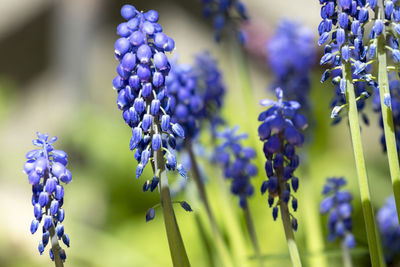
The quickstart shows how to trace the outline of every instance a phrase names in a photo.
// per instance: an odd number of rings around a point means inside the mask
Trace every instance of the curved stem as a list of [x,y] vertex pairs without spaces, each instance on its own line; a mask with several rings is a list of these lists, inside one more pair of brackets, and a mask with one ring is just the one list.
[[260,267],[264,266],[263,261],[261,256],[261,252],[257,238],[257,237],[254,225],[251,214],[250,210],[247,203],[245,208],[243,209],[245,217],[247,230],[248,230],[253,247],[257,258],[258,258]]
[[[391,106],[385,105],[385,96],[390,96],[390,91],[388,79],[386,49],[385,51],[386,36],[385,29],[378,38],[377,46],[378,60],[378,77],[380,101],[383,124],[387,154],[395,199],[397,210],[397,215],[400,222],[400,170],[396,140]],[[378,7],[379,16],[384,17],[384,9],[383,0],[379,0]]]
[[[163,150],[159,149],[153,153],[154,163],[154,172],[160,175],[159,187],[160,193],[160,199],[162,210],[163,210],[164,220],[171,256],[174,267],[185,267],[190,266],[189,260],[188,258],[176,219],[171,200],[170,192],[168,184],[168,180],[165,168],[165,164],[162,151]],[[153,131],[159,132],[159,129],[157,123],[153,123]]]
[[362,206],[368,241],[370,255],[372,266],[380,266],[382,256],[379,247],[377,236],[373,207],[372,207],[367,174],[363,152],[358,114],[354,88],[352,80],[352,75],[351,66],[349,62],[343,64],[343,72],[347,83],[346,98],[348,105],[348,117],[354,155],[360,191]]
[[349,249],[346,245],[344,241],[342,241],[341,244],[342,249],[343,265],[345,267],[351,267],[353,266],[351,257]]
[[192,145],[189,139],[185,139],[185,147],[189,155],[191,161],[191,165],[193,177],[193,181],[194,180],[201,199],[205,207],[208,217],[214,236],[215,236],[216,246],[217,249],[225,266],[234,266],[230,256],[228,251],[224,243],[221,233],[219,229],[213,213],[210,206],[204,186],[203,182],[201,179],[200,172],[195,155],[193,151]]

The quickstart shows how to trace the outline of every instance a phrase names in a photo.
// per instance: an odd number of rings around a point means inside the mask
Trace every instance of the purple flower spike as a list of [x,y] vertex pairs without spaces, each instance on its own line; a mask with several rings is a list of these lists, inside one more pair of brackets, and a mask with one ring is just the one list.
[[352,232],[352,208],[351,204],[352,196],[350,192],[341,190],[341,188],[346,184],[346,180],[342,177],[338,178],[336,177],[332,177],[327,179],[327,181],[323,188],[322,194],[326,197],[320,202],[320,210],[321,214],[329,214],[328,226],[329,234],[328,232],[329,241],[333,241],[337,238],[344,240],[344,244],[346,244],[348,248],[354,248],[356,244]]
[[[273,217],[275,221],[278,215],[279,205],[288,205],[291,199],[293,211],[297,210],[298,203],[291,192],[290,187],[295,192],[297,191],[299,184],[298,178],[292,175],[298,166],[298,157],[294,148],[302,146],[304,139],[302,132],[307,126],[306,118],[298,113],[300,106],[299,102],[291,101],[284,101],[283,89],[277,88],[276,91],[277,101],[265,100],[260,104],[267,104],[267,110],[261,113],[259,117],[261,124],[258,130],[260,139],[264,144],[263,149],[266,159],[265,169],[268,179],[261,184],[261,194],[268,193],[268,201],[272,208],[274,201],[274,197],[279,199],[273,209]],[[288,212],[292,218],[292,227],[296,232],[297,228],[297,221],[292,213]]]
[[46,246],[51,238],[50,232],[56,233],[50,228],[57,226],[57,229],[64,229],[61,223],[64,219],[64,212],[61,208],[64,200],[64,189],[62,183],[68,183],[72,180],[71,172],[66,168],[67,162],[67,154],[63,151],[53,149],[53,143],[58,139],[54,137],[49,140],[49,135],[37,133],[38,139],[33,140],[33,144],[41,147],[26,154],[27,160],[24,165],[24,172],[27,174],[29,182],[32,186],[33,195],[32,196],[32,203],[34,211],[34,218],[31,223],[30,230],[32,234],[36,233],[41,223],[43,227],[42,241],[40,241],[38,248],[40,255],[44,252]]

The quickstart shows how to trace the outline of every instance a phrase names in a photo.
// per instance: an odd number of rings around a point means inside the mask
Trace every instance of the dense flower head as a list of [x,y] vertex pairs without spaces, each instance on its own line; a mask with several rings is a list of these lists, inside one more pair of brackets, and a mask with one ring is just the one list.
[[215,128],[224,122],[220,116],[220,110],[222,106],[223,98],[225,91],[220,72],[215,61],[209,53],[205,52],[195,57],[195,62],[193,65],[185,64],[179,64],[175,62],[171,64],[171,69],[166,79],[166,88],[167,94],[170,99],[169,106],[172,113],[171,122],[178,123],[183,127],[186,137],[193,140],[198,134],[203,125],[209,122],[211,131],[214,137]]
[[170,73],[166,78],[166,84],[167,94],[170,98],[170,108],[172,112],[171,122],[178,122],[183,128],[185,132],[186,138],[192,139],[196,137],[199,131],[199,122],[200,112],[203,108],[204,104],[201,95],[198,93],[196,88],[197,84],[197,78],[191,65],[187,64],[179,64],[175,62],[172,65]]
[[[390,96],[392,96],[388,100],[388,104],[391,108],[393,117],[393,122],[396,140],[397,146],[397,150],[399,150],[400,130],[400,81],[394,78],[391,74],[391,78],[389,82]],[[376,87],[374,96],[372,100],[374,111],[380,113],[381,111],[381,107],[379,91]],[[384,133],[382,132],[381,138],[381,142],[383,150],[386,151],[386,145]],[[383,120],[381,115],[380,118],[380,126],[383,132]]]
[[208,51],[197,54],[195,57],[195,61],[194,66],[197,79],[197,91],[201,94],[203,101],[203,106],[200,112],[203,118],[203,122],[209,121],[212,135],[215,136],[217,126],[222,125],[225,123],[221,116],[221,109],[223,105],[226,90],[223,78],[222,73],[216,61]]
[[377,214],[377,218],[378,228],[380,232],[384,249],[386,259],[389,261],[393,260],[394,257],[400,253],[400,227],[397,214],[395,200],[393,196],[387,198],[385,205],[380,209],[378,210]]
[[[29,183],[32,185],[32,201],[34,218],[31,223],[30,230],[33,235],[42,223],[42,239],[39,243],[38,250],[42,254],[50,239],[50,231],[53,227],[57,236],[61,240],[69,247],[69,237],[64,231],[64,226],[61,224],[65,217],[65,212],[62,207],[64,202],[64,189],[62,183],[67,184],[71,182],[72,178],[71,172],[66,168],[67,162],[67,155],[64,151],[54,149],[52,144],[57,140],[57,136],[50,139],[48,134],[40,134],[38,131],[37,136],[39,138],[33,140],[33,144],[40,148],[29,151],[26,155],[27,160],[24,165],[23,170],[26,175],[27,173]],[[60,253],[61,260],[66,260],[65,251],[61,248]]]
[[329,230],[328,240],[332,242],[338,238],[342,239],[345,244],[348,248],[354,248],[356,244],[355,239],[352,233],[352,211],[353,209],[351,203],[352,199],[352,195],[349,191],[340,189],[346,185],[346,180],[342,177],[338,178],[332,177],[328,178],[326,184],[324,185],[322,193],[325,197],[322,201],[320,205],[320,212],[323,214],[329,214],[328,223],[328,232]]
[[203,5],[203,13],[204,17],[213,19],[214,33],[215,41],[220,42],[222,34],[225,29],[229,31],[233,30],[236,32],[237,38],[240,43],[245,43],[245,38],[244,33],[238,29],[241,23],[248,20],[248,17],[246,8],[242,1],[238,0],[201,0]]
[[[174,50],[174,40],[163,33],[163,29],[158,23],[159,15],[154,9],[144,13],[137,11],[133,5],[124,5],[121,10],[122,17],[126,20],[117,27],[117,33],[120,37],[115,44],[115,56],[119,63],[117,70],[118,75],[113,79],[113,87],[118,92],[117,103],[119,109],[123,111],[123,118],[132,130],[132,137],[130,143],[130,149],[135,151],[135,158],[139,163],[136,170],[136,178],[140,177],[145,167],[152,159],[152,153],[162,149],[166,162],[166,168],[173,171],[182,165],[177,164],[175,155],[168,148],[174,149],[176,144],[176,137],[184,138],[184,130],[179,124],[171,122],[171,100],[167,95],[165,88],[165,81],[170,69],[170,64],[165,53]],[[158,177],[154,177],[152,181],[156,188],[158,182]]]
[[257,175],[257,167],[250,162],[256,155],[255,150],[250,147],[244,147],[241,143],[242,140],[247,138],[247,134],[237,134],[238,127],[231,128],[227,128],[223,131],[218,133],[217,135],[220,142],[215,151],[215,159],[224,169],[224,177],[232,180],[231,187],[231,192],[239,197],[239,205],[243,208],[247,208],[247,198],[253,194],[254,188],[250,182],[251,178]]
[[[265,169],[268,179],[262,183],[261,190],[262,195],[268,191],[268,202],[270,207],[274,206],[273,211],[273,216],[275,220],[278,215],[278,206],[284,204],[288,205],[291,199],[292,209],[296,212],[298,204],[297,200],[292,194],[298,190],[299,183],[299,179],[293,175],[299,164],[299,157],[296,153],[296,147],[300,147],[304,141],[304,135],[300,132],[308,126],[305,117],[297,112],[301,105],[295,101],[283,101],[283,90],[277,87],[276,94],[278,101],[267,99],[261,101],[260,104],[269,108],[260,114],[258,120],[262,122],[258,129],[259,138],[264,144],[263,149],[266,159]],[[297,221],[292,214],[292,228],[297,231]],[[278,197],[278,201],[274,200]]]
[[298,101],[304,110],[309,108],[308,99],[310,87],[310,72],[315,60],[315,52],[313,36],[311,29],[300,26],[298,22],[285,19],[280,21],[275,33],[266,44],[266,51],[268,63],[275,76],[275,80],[272,88],[280,87],[285,89],[285,98]]
[[321,82],[325,82],[330,77],[332,77],[332,83],[336,86],[335,97],[332,103],[333,108],[332,115],[336,123],[340,121],[339,114],[342,109],[346,104],[346,100],[345,96],[347,89],[347,81],[343,74],[343,68],[345,64],[351,67],[352,78],[352,82],[355,82],[358,110],[362,110],[364,106],[364,101],[369,95],[366,89],[366,85],[373,87],[377,86],[375,79],[369,72],[372,61],[367,59],[375,57],[376,45],[367,45],[370,43],[364,40],[365,25],[369,19],[368,5],[366,1],[348,1],[326,0],[320,0],[321,6],[321,14],[322,20],[318,28],[320,37],[317,44],[321,45],[327,43],[325,46],[324,54],[320,61],[320,65],[329,63],[333,66],[324,72],[321,78]]

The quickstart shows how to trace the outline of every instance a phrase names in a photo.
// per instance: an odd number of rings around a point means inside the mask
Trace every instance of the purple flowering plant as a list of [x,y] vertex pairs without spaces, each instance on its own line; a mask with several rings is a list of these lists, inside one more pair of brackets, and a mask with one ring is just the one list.
[[54,149],[53,143],[57,141],[57,136],[50,139],[48,134],[40,134],[38,131],[37,138],[33,140],[33,144],[39,148],[29,151],[26,155],[26,161],[23,168],[24,173],[28,176],[28,180],[32,187],[32,200],[34,219],[32,220],[30,230],[32,234],[36,233],[41,225],[42,227],[42,239],[39,243],[38,248],[40,254],[42,254],[49,243],[51,247],[49,253],[51,260],[54,261],[56,266],[63,266],[63,263],[66,259],[66,255],[65,250],[61,248],[58,241],[62,240],[64,244],[68,247],[70,246],[70,240],[68,234],[64,232],[64,227],[62,223],[65,217],[65,212],[63,208],[64,200],[64,189],[63,184],[67,184],[71,182],[72,178],[71,172],[66,167],[68,162],[66,153],[61,150]]

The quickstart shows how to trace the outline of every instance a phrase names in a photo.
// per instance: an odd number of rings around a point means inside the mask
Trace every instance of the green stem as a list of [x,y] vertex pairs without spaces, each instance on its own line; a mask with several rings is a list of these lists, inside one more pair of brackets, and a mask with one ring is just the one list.
[[246,206],[244,209],[243,209],[246,221],[246,226],[249,233],[252,244],[257,258],[258,258],[260,267],[264,266],[258,241],[254,225],[249,207],[248,206],[248,202]]
[[[258,125],[258,116],[257,112],[258,100],[255,99],[250,76],[248,60],[247,59],[243,47],[239,44],[233,35],[229,43],[231,55],[231,59],[235,68],[236,85],[236,89],[238,89],[239,95],[239,99],[236,100],[238,105],[239,113],[244,124],[248,129],[253,129],[257,129]],[[259,139],[256,131],[251,130],[253,131],[249,131],[250,142],[251,142],[253,147],[259,147]],[[257,158],[259,166],[264,166],[263,156],[261,156],[259,150],[255,150],[258,155]],[[241,112],[244,110],[246,112]]]
[[[218,183],[217,187],[219,188],[218,195],[221,205],[223,208],[221,212],[224,214],[224,224],[226,228],[229,235],[230,244],[232,244],[233,255],[235,262],[237,266],[244,267],[248,266],[247,257],[246,247],[245,242],[243,238],[243,233],[241,228],[238,223],[238,218],[237,213],[235,209],[236,205],[232,205],[231,199],[232,195],[226,185],[226,181],[224,179],[222,174],[215,176],[215,179]],[[219,170],[214,169],[215,173]]]
[[290,255],[291,261],[294,267],[301,267],[302,265],[300,257],[297,246],[295,241],[294,234],[292,229],[290,216],[288,207],[286,203],[281,198],[280,207],[281,216],[284,228],[286,238]]
[[348,117],[352,142],[360,191],[361,200],[368,241],[370,255],[372,266],[380,266],[381,259],[382,257],[377,238],[376,228],[373,207],[372,208],[370,193],[363,151],[361,137],[357,106],[355,98],[355,93],[352,78],[352,74],[350,62],[347,62],[342,65],[344,76],[347,82],[346,98],[348,105]]
[[309,262],[310,266],[319,267],[324,267],[328,265],[326,259],[326,255],[319,252],[324,251],[324,243],[322,230],[321,223],[318,211],[319,211],[318,202],[313,185],[313,179],[303,174],[302,177],[303,177],[302,182],[303,196],[305,204],[303,207],[304,215],[305,215],[303,220],[306,234],[306,243],[309,251],[313,255],[309,257]]
[[[293,267],[301,267],[302,265],[298,249],[296,244],[291,222],[290,213],[288,205],[284,200],[284,193],[286,189],[287,183],[283,176],[283,166],[276,168],[276,175],[278,178],[278,188],[279,200],[278,204],[280,208],[281,216],[288,247],[291,260]],[[282,132],[277,136],[279,136],[281,147],[281,152],[284,148],[284,138]]]
[[[58,267],[64,267],[63,262],[60,256],[61,247],[60,247],[56,233],[54,224],[53,222],[49,230],[50,238],[50,240],[52,248],[51,249],[53,254],[55,266]],[[46,206],[45,209],[45,214],[49,214],[49,211],[53,197],[51,196],[50,195],[50,200]],[[44,177],[43,185],[44,183],[45,185],[47,180],[50,176],[49,175],[49,170],[46,170]],[[48,158],[47,153],[46,156]]]
[[[387,67],[387,59],[385,46],[386,36],[385,29],[378,38],[377,46],[378,60],[378,74],[379,90],[381,109],[387,154],[394,195],[397,209],[397,215],[400,222],[400,169],[396,141],[393,119],[392,109],[384,104],[384,99],[385,95],[390,96]],[[378,4],[378,9],[380,17],[384,17],[384,8],[382,0],[380,0]]]
[[351,267],[353,266],[351,257],[349,249],[346,245],[344,241],[344,239],[341,243],[342,250],[343,264],[344,267]]
[[55,228],[54,225],[52,225],[49,230],[50,236],[50,243],[51,241],[52,250],[54,258],[55,266],[58,267],[63,267],[64,265],[60,255],[61,248],[58,241],[58,238],[55,232]]
[[[173,208],[171,200],[170,192],[168,184],[168,180],[165,168],[165,164],[161,148],[156,151],[155,150],[153,155],[154,163],[154,172],[159,173],[160,177],[159,187],[160,193],[160,199],[162,210],[163,210],[164,220],[170,251],[173,266],[178,267],[185,267],[190,266],[189,260],[187,255],[177,222]],[[159,132],[158,122],[153,123],[153,130],[155,133]]]
[[201,179],[200,172],[195,155],[193,151],[192,145],[189,139],[185,139],[185,147],[189,155],[191,161],[191,165],[193,177],[193,181],[194,180],[201,199],[205,207],[211,227],[213,233],[215,237],[216,247],[218,251],[223,262],[224,266],[234,266],[229,253],[224,243],[223,238],[219,229],[210,205],[208,200],[203,181]]
[[215,259],[215,252],[213,248],[212,247],[210,240],[207,236],[205,228],[203,223],[198,213],[194,213],[193,215],[194,215],[196,223],[196,229],[198,229],[200,237],[206,251],[206,253],[208,257],[209,263],[208,261],[209,266],[214,267],[216,266]]

